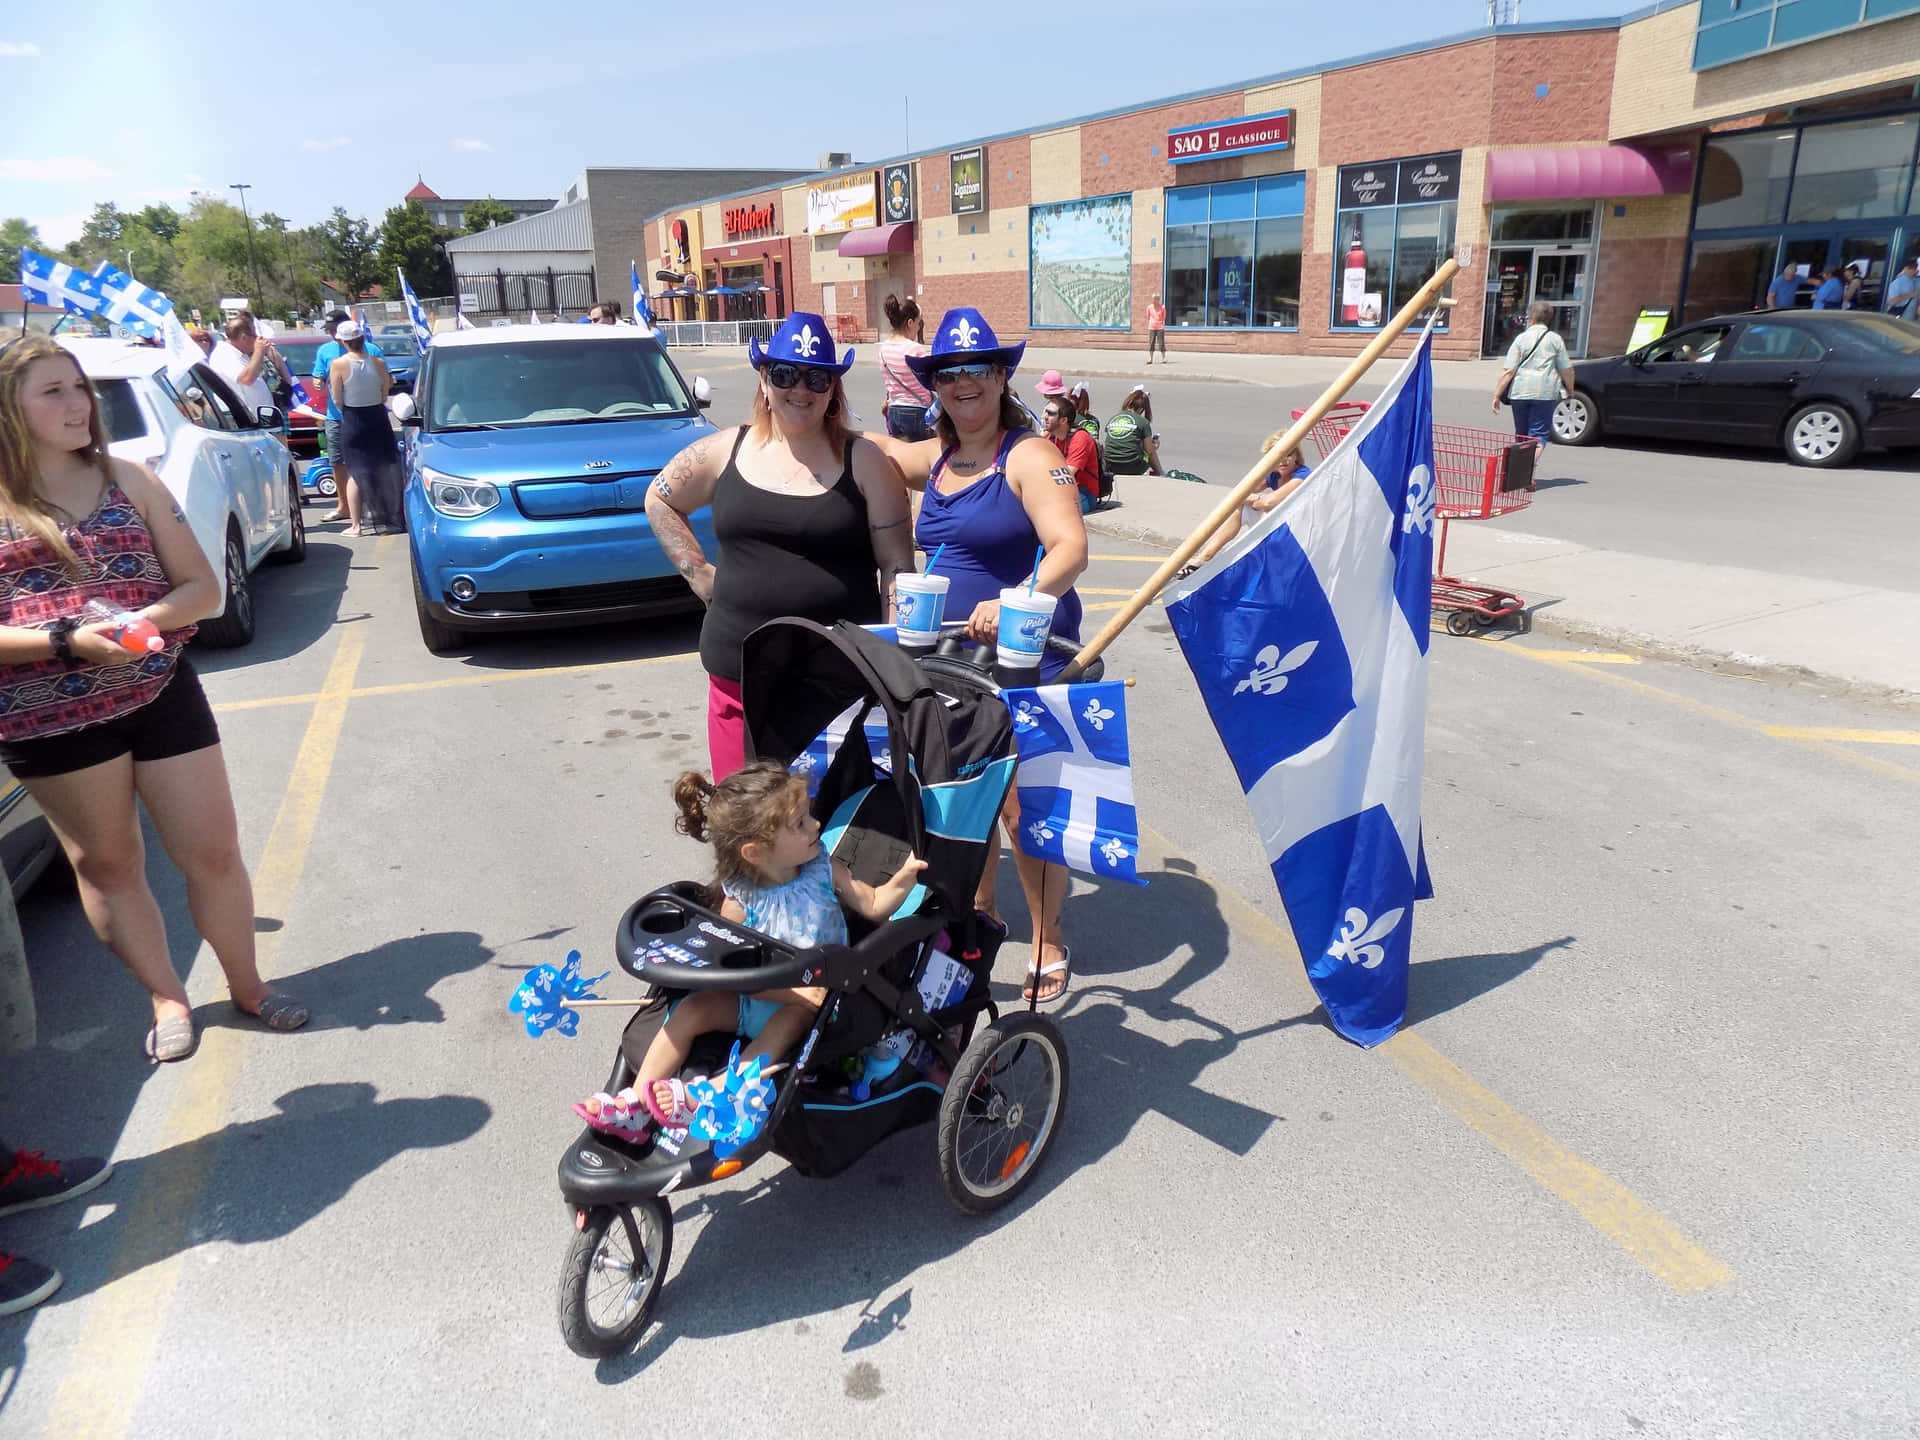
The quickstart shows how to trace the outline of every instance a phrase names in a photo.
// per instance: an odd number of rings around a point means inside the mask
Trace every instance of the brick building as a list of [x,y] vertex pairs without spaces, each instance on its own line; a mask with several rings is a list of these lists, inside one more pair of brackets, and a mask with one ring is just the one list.
[[[1920,0],[1666,0],[1623,18],[1501,27],[1221,89],[727,194],[654,214],[647,232],[657,267],[699,274],[700,288],[768,286],[772,315],[800,308],[830,315],[843,333],[877,334],[887,293],[914,294],[931,318],[961,302],[979,307],[1001,335],[1091,347],[1141,347],[1150,297],[1166,297],[1170,349],[1349,355],[1450,253],[1462,262],[1437,352],[1455,359],[1502,352],[1531,300],[1548,300],[1575,354],[1619,351],[1644,307],[1703,313],[1758,304],[1781,265],[1861,265],[1869,300],[1920,245]],[[662,316],[725,318],[710,298],[659,302]]]

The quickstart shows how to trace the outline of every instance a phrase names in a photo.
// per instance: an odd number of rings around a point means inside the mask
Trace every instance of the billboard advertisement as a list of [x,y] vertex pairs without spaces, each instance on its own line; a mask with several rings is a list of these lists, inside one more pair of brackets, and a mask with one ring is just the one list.
[[986,209],[986,166],[983,146],[949,154],[951,212],[956,215],[985,213]]
[[1131,194],[1030,206],[1030,313],[1032,327],[1128,329],[1131,322]]
[[811,182],[806,191],[807,232],[813,234],[839,233],[858,228],[874,227],[877,222],[877,189],[873,172],[868,171],[849,176]]

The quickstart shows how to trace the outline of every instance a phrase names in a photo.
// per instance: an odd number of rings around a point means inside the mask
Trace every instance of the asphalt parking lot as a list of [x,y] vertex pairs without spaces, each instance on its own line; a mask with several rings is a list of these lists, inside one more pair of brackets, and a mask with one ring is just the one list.
[[[1077,974],[1063,1015],[1074,1093],[1057,1149],[1023,1200],[985,1223],[958,1216],[939,1193],[930,1129],[896,1136],[838,1180],[808,1183],[768,1162],[678,1203],[674,1264],[651,1331],[634,1355],[591,1365],[562,1348],[552,1293],[569,1229],[552,1168],[577,1127],[566,1105],[603,1082],[618,1012],[588,1012],[580,1038],[529,1040],[504,1006],[522,970],[576,948],[602,959],[623,906],[660,882],[705,874],[700,848],[671,834],[670,779],[704,763],[704,689],[693,619],[493,640],[455,657],[428,656],[414,628],[403,539],[351,541],[316,527],[306,565],[261,574],[257,641],[204,659],[257,887],[264,968],[315,1006],[313,1026],[288,1038],[236,1026],[165,861],[151,863],[206,1034],[193,1061],[153,1071],[137,1054],[145,1007],[57,883],[23,905],[43,1045],[10,1065],[0,1132],[54,1153],[111,1149],[120,1171],[90,1202],[7,1219],[6,1244],[61,1265],[67,1288],[35,1313],[0,1321],[0,1417],[9,1436],[646,1435],[695,1423],[718,1433],[891,1434],[962,1414],[986,1433],[1885,1436],[1920,1427],[1920,1150],[1910,1048],[1920,746],[1803,738],[1915,731],[1911,713],[1530,635],[1434,641],[1425,825],[1438,896],[1418,913],[1409,1029],[1372,1053],[1335,1038],[1304,987],[1250,820],[1162,618],[1150,611],[1112,653],[1129,698],[1148,888],[1076,885],[1065,919]],[[1081,590],[1097,621],[1159,557],[1102,538]],[[1232,411],[1239,451],[1270,428],[1245,394],[1193,400]],[[745,375],[708,363],[720,418],[739,413]],[[1011,998],[1027,955],[1022,917],[995,977]],[[1648,466],[1618,465],[1624,510]],[[1862,564],[1896,564],[1886,529]],[[1764,482],[1767,464],[1710,456]]]

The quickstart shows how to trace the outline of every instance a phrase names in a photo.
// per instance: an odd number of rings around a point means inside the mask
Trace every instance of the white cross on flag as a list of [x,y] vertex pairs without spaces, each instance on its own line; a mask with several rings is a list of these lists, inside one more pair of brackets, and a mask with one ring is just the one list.
[[1194,577],[1168,590],[1168,615],[1248,799],[1308,974],[1338,1033],[1366,1047],[1387,1039],[1404,1019],[1414,900],[1430,896],[1419,832],[1427,684],[1434,490],[1430,332],[1353,431],[1293,495],[1244,532]]

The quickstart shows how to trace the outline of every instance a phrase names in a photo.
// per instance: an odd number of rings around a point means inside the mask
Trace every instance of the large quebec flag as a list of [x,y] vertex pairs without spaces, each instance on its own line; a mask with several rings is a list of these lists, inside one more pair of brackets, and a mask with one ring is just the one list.
[[1361,422],[1301,488],[1190,579],[1168,590],[1168,615],[1248,799],[1308,975],[1338,1033],[1366,1047],[1392,1036],[1405,1014],[1414,899],[1430,896],[1421,850],[1420,817],[1435,496],[1429,332]]
[[171,301],[162,293],[145,286],[132,276],[104,261],[96,266],[92,276],[100,285],[104,298],[101,314],[110,321],[124,326],[145,339],[160,338],[167,316],[174,308]]

